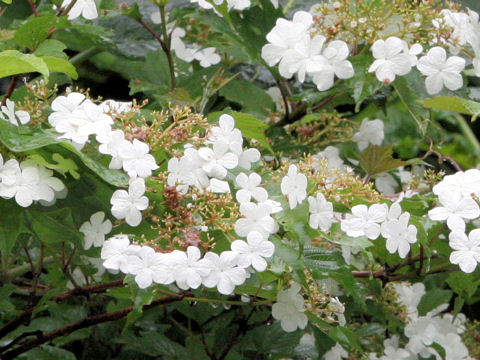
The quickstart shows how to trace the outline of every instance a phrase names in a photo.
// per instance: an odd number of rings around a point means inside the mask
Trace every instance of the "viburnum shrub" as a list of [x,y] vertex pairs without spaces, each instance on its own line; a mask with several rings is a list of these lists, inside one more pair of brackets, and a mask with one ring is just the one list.
[[480,113],[479,93],[480,59],[480,26],[478,12],[451,2],[431,0],[416,1],[398,0],[332,1],[300,6],[275,0],[213,0],[130,2],[79,0],[3,0],[0,10],[0,75],[3,94],[0,115],[0,359],[384,359],[480,359],[479,291],[480,233],[480,145],[472,122]]

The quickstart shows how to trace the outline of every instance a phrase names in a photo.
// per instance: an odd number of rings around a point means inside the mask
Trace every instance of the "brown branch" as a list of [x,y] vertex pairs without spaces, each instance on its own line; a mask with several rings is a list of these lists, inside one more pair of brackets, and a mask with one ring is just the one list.
[[[90,316],[78,321],[66,325],[50,332],[38,334],[35,338],[28,340],[24,342],[14,349],[7,352],[1,356],[1,360],[7,360],[14,359],[18,356],[38,346],[51,341],[59,337],[65,336],[77,330],[103,323],[118,320],[126,316],[135,309],[132,305],[120,310],[108,313],[98,315]],[[165,297],[153,300],[151,304],[143,306],[143,311],[162,305],[182,300],[185,297],[186,293]]]
[[126,286],[125,285],[122,280],[119,280],[111,282],[93,285],[82,287],[75,288],[59,294],[53,297],[53,300],[57,301],[61,301],[71,297],[79,295],[79,296],[105,292],[109,289],[114,288]]
[[14,75],[11,79],[11,80],[8,87],[1,104],[3,106],[5,106],[7,98],[8,99],[9,99],[13,92],[15,88],[17,80],[17,77],[15,76]]
[[441,165],[444,161],[448,161],[457,171],[462,171],[462,169],[458,163],[450,156],[444,156],[439,152],[433,149],[433,141],[430,137],[429,140],[430,143],[428,151],[425,154],[421,159],[425,159],[428,155],[432,154],[438,157],[438,161]]
[[31,318],[32,313],[34,308],[33,307],[29,309],[18,315],[12,320],[6,324],[1,328],[0,329],[0,339],[2,338],[23,324],[28,324]]
[[32,1],[34,0],[28,0],[28,2],[30,6],[35,17],[38,17],[39,15],[39,14],[36,7],[34,2]]
[[166,52],[167,50],[167,48],[166,44],[158,34],[146,23],[141,19],[136,20],[158,41],[161,46],[163,51]]

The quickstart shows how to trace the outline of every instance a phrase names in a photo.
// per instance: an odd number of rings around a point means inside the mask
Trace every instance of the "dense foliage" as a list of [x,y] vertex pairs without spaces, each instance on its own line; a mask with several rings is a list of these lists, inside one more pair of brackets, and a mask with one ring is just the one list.
[[329,359],[480,359],[480,329],[478,311],[480,276],[480,169],[480,147],[474,121],[480,113],[478,78],[480,71],[480,24],[477,9],[437,0],[410,1],[402,0],[328,1],[310,5],[261,0],[131,1],[124,3],[107,0],[2,0],[0,7],[0,78],[3,88],[0,111],[0,359]]

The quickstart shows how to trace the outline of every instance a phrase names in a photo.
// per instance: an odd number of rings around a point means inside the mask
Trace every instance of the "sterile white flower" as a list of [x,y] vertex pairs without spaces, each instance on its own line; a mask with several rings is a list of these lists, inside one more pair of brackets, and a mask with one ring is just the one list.
[[352,214],[347,214],[346,219],[341,222],[341,229],[349,236],[353,237],[366,236],[370,239],[374,240],[380,235],[381,229],[380,223],[385,221],[387,214],[387,208],[386,204],[374,204],[368,208],[366,205],[361,204],[351,207]]
[[30,121],[30,116],[27,111],[19,110],[15,111],[15,104],[11,99],[6,99],[6,104],[0,107],[1,111],[0,112],[0,119],[7,121],[16,126],[20,123],[24,125]]
[[319,228],[323,231],[328,231],[332,225],[333,217],[333,204],[327,201],[322,193],[318,192],[316,198],[309,196],[308,198],[310,215],[309,220],[309,224],[314,230]]
[[384,125],[383,121],[379,119],[369,120],[368,118],[364,118],[357,133],[355,133],[353,137],[353,141],[357,142],[358,148],[362,151],[367,148],[369,144],[376,145],[381,145],[384,138]]
[[[83,17],[90,20],[98,17],[98,14],[95,2],[94,0],[77,0],[73,6],[68,13],[68,20],[71,20],[75,19],[81,15]],[[69,6],[72,0],[64,0],[61,5],[61,8],[65,9]]]
[[186,252],[177,250],[175,250],[169,255],[171,258],[170,264],[171,264],[173,276],[179,288],[186,290],[190,288],[196,289],[202,284],[202,278],[206,277],[211,270],[209,266],[210,265],[207,260],[201,260],[201,254],[199,249],[193,246],[189,246]]
[[289,166],[288,173],[282,180],[281,184],[281,188],[282,194],[287,196],[288,198],[290,209],[294,209],[297,205],[297,204],[301,204],[307,195],[306,188],[307,190],[307,177],[303,174],[298,172],[298,168],[293,164]]
[[251,203],[244,203],[240,204],[239,212],[246,218],[238,219],[235,224],[235,232],[240,236],[246,236],[253,231],[257,231],[266,237],[267,236],[275,232],[275,220],[270,216],[271,212],[271,207],[267,204],[256,204],[249,202]]
[[[319,161],[323,160],[321,159],[326,159],[327,163],[328,169],[336,169],[343,170],[345,166],[344,167],[344,163],[339,154],[339,149],[333,146],[328,146],[323,150],[312,156]],[[318,168],[319,164],[320,163],[315,162],[313,166]]]
[[17,175],[21,170],[20,171],[20,166],[17,160],[15,159],[10,159],[4,163],[3,157],[0,153],[0,182],[4,185],[10,186],[14,184],[16,180],[17,176]]
[[480,229],[473,229],[468,236],[463,232],[457,231],[452,231],[449,235],[449,245],[454,250],[450,256],[450,262],[453,264],[457,264],[464,273],[472,273],[476,269],[478,261],[480,263]]
[[427,91],[430,95],[437,94],[442,90],[444,86],[448,89],[454,91],[462,87],[463,83],[463,79],[460,73],[465,67],[465,60],[457,56],[452,56],[447,59],[447,54],[444,48],[440,47],[434,47],[428,51],[427,55],[420,58],[417,63],[417,68],[422,74],[427,76],[425,83]]
[[321,54],[326,38],[321,35],[316,35],[312,37],[306,32],[299,42],[294,46],[294,50],[289,52],[283,57],[282,64],[284,63],[287,68],[288,72],[281,71],[281,75],[288,78],[290,74],[297,74],[297,77],[300,82],[304,82],[306,74],[310,74],[323,70],[327,64],[327,59],[323,56]]
[[118,150],[118,154],[122,161],[123,169],[127,172],[130,177],[134,177],[138,176],[144,178],[150,176],[153,170],[158,169],[155,159],[149,152],[150,150],[149,145],[134,138],[133,142],[125,142]]
[[339,343],[336,343],[335,346],[334,346],[323,355],[323,360],[338,360],[347,359],[349,355],[348,354]]
[[426,293],[424,284],[420,282],[419,283],[411,284],[404,282],[400,283],[395,283],[393,284],[395,291],[398,295],[398,299],[395,301],[406,307],[408,315],[409,321],[414,320],[418,318],[418,304],[420,303],[421,299]]
[[411,70],[412,66],[412,62],[409,54],[405,54],[403,40],[396,37],[390,37],[385,40],[379,39],[372,45],[371,50],[374,57],[376,59],[369,68],[367,72],[374,72],[378,80],[385,83],[387,85],[393,82],[397,75],[407,75]]
[[465,228],[465,223],[463,219],[474,219],[480,216],[480,209],[476,201],[469,197],[463,197],[461,193],[457,192],[453,192],[451,193],[441,193],[439,196],[439,200],[442,206],[438,206],[427,213],[430,219],[438,221],[447,221],[447,225],[452,232],[456,230],[464,232]]
[[143,196],[145,192],[145,181],[141,178],[137,178],[130,181],[128,191],[124,190],[116,190],[113,194],[110,202],[112,205],[112,214],[118,219],[125,219],[126,223],[131,226],[134,227],[139,225],[142,219],[141,212],[147,208],[149,202],[147,197]]
[[227,174],[227,169],[231,169],[235,168],[238,164],[238,158],[235,154],[228,152],[229,148],[228,144],[222,140],[218,140],[213,143],[213,149],[205,147],[198,149],[198,155],[201,159],[203,163],[202,168],[208,176],[217,178],[217,179],[221,180],[225,178]]
[[400,257],[404,259],[410,250],[410,244],[417,242],[417,228],[413,225],[409,225],[410,214],[406,212],[399,216],[399,218],[388,221],[384,226],[382,224],[381,230],[382,236],[386,238],[386,248],[392,254],[398,251]]
[[259,187],[262,180],[260,175],[253,173],[247,176],[245,173],[240,173],[235,180],[237,186],[242,188],[236,192],[236,198],[239,203],[250,202],[251,198],[253,198],[259,202],[263,202],[268,199],[268,195],[267,191],[263,188]]
[[437,184],[433,187],[433,191],[438,197],[442,194],[448,195],[449,194],[459,192],[465,197],[470,197],[472,193],[477,196],[480,195],[480,170],[476,169],[470,169],[464,172],[459,171],[452,175],[448,175],[443,178],[442,181]]
[[105,217],[105,213],[101,211],[95,213],[90,217],[90,221],[84,222],[79,229],[80,232],[84,233],[84,249],[87,250],[93,245],[96,247],[102,246],[105,240],[105,235],[111,232],[112,228],[112,224],[110,220],[106,219],[104,222]]
[[135,281],[140,288],[143,289],[151,286],[153,282],[160,284],[167,284],[173,282],[173,278],[169,269],[169,265],[166,259],[167,259],[168,255],[155,252],[155,250],[148,246],[142,246],[136,254],[127,256],[125,260],[128,273],[135,275]]
[[231,250],[239,254],[237,261],[238,266],[244,268],[251,266],[256,270],[260,272],[264,271],[267,267],[267,263],[265,259],[271,257],[274,252],[274,244],[266,239],[262,234],[254,230],[247,235],[247,241],[239,240],[235,240],[231,245]]
[[230,193],[230,189],[229,184],[227,181],[219,180],[211,177],[209,186],[206,189],[207,191],[215,193]]
[[322,51],[322,55],[325,59],[320,70],[313,73],[313,82],[316,84],[319,91],[324,91],[330,89],[334,83],[334,75],[341,79],[346,79],[351,78],[354,74],[354,70],[352,64],[347,59],[349,52],[347,44],[343,41],[339,40],[334,40],[329,43],[326,48]]
[[209,288],[217,287],[217,289],[221,294],[228,295],[234,292],[235,287],[244,283],[246,279],[246,274],[245,269],[237,266],[237,260],[238,254],[232,251],[224,251],[219,255],[212,252],[207,252],[203,258],[208,262],[208,267],[210,268],[210,272],[208,276],[203,278],[203,284]]
[[209,140],[213,142],[219,141],[223,141],[227,143],[230,150],[238,156],[239,156],[242,151],[242,147],[243,139],[242,134],[240,130],[235,128],[235,121],[233,117],[227,114],[222,114],[219,119],[219,126],[215,126],[211,128],[210,133]]
[[410,353],[409,351],[405,349],[399,348],[399,340],[398,335],[394,335],[389,339],[384,340],[384,355],[378,359],[381,360],[394,360],[392,359],[399,360],[413,360],[415,355]]
[[112,169],[121,169],[123,161],[118,152],[129,143],[125,138],[124,132],[121,130],[115,130],[110,133],[108,138],[101,139],[106,142],[100,144],[99,148],[99,152],[103,154],[110,155],[112,156],[111,163],[110,161],[109,168]]
[[272,309],[272,315],[275,319],[280,321],[282,329],[287,332],[294,332],[297,328],[304,329],[308,322],[307,316],[304,313],[305,309],[303,297],[299,293],[301,289],[300,285],[296,283],[292,283],[289,290],[281,290],[277,295],[277,303],[273,304]]
[[288,71],[290,64],[289,55],[294,48],[306,35],[306,31],[314,21],[312,15],[304,11],[298,11],[295,14],[291,22],[283,18],[277,19],[276,24],[272,30],[268,33],[266,37],[269,43],[263,46],[261,54],[262,58],[266,61],[269,66],[273,66],[280,62],[279,69],[281,75],[288,78],[294,75]]
[[48,120],[50,124],[54,127],[58,124],[56,123],[66,121],[73,111],[81,107],[81,105],[85,99],[85,95],[80,93],[72,92],[65,96],[60,96],[56,97],[53,101],[51,105],[53,112],[49,115]]
[[196,51],[193,55],[194,59],[198,60],[199,61],[201,66],[205,68],[206,68],[219,63],[221,61],[221,57],[215,52],[217,48],[213,47],[209,47],[201,50]]
[[140,246],[131,245],[127,234],[117,234],[104,242],[102,248],[101,253],[101,257],[104,261],[103,266],[108,269],[113,270],[119,270],[123,272],[123,273],[127,273],[128,271],[126,267],[127,263],[125,261],[127,256],[136,254],[140,250]]

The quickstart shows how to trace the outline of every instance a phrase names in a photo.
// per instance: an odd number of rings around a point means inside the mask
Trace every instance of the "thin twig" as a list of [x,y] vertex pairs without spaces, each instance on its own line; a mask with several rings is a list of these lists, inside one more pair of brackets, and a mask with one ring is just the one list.
[[120,287],[126,286],[125,285],[122,280],[118,280],[112,282],[93,285],[75,288],[59,294],[53,297],[53,300],[57,301],[61,301],[74,296],[80,295],[84,295],[96,293],[101,293],[107,291],[108,289]]
[[456,161],[450,156],[444,156],[439,152],[433,149],[433,141],[430,137],[429,140],[430,143],[428,151],[425,154],[421,159],[425,159],[428,155],[432,154],[437,156],[438,158],[439,163],[442,164],[445,160],[449,161],[454,168],[458,171],[462,171],[462,169]]
[[39,14],[36,7],[34,2],[32,1],[34,0],[27,0],[30,6],[35,17],[38,17],[39,15]]
[[8,99],[9,99],[13,92],[15,88],[17,80],[17,76],[13,76],[10,81],[9,85],[2,101],[1,105],[4,106],[5,106],[7,98]]
[[[1,360],[8,360],[17,358],[19,355],[24,353],[47,342],[49,342],[59,337],[65,336],[77,330],[103,323],[118,320],[126,316],[135,309],[132,305],[123,309],[116,311],[98,315],[90,316],[78,321],[71,323],[52,331],[45,333],[37,333],[35,338],[25,341],[14,349],[7,352],[1,356]],[[151,304],[143,306],[143,311],[162,305],[182,300],[186,294],[177,294],[179,295],[165,297],[153,300]]]

